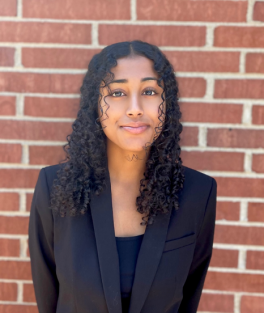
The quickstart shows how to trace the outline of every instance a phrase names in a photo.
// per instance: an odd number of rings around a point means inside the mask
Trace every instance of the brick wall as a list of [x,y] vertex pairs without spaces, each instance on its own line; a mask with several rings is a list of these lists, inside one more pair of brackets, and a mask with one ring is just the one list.
[[44,166],[58,163],[63,156],[62,149],[67,134],[71,132],[71,125],[76,115],[80,96],[79,90],[91,56],[106,45],[123,40],[141,39],[158,45],[174,65],[179,81],[184,130],[182,134],[182,158],[185,165],[211,175],[217,180],[218,188],[216,229],[213,255],[198,312],[264,313],[264,99],[264,1],[148,0],[37,0],[0,0],[0,207],[0,312],[19,313],[32,313],[37,312],[33,290],[27,241],[28,218],[33,191],[39,171]]

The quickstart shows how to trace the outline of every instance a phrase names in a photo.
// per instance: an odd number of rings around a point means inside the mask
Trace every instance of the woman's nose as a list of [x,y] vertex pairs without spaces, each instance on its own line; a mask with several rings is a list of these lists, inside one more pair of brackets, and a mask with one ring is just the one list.
[[132,116],[136,116],[143,115],[143,108],[139,98],[136,94],[135,96],[131,97],[131,98],[128,105],[127,111],[127,115]]

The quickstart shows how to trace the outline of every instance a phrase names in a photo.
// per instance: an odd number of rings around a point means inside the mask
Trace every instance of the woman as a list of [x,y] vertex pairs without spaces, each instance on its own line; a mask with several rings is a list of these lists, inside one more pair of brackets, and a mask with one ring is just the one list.
[[29,246],[34,287],[39,313],[119,313],[123,312],[136,313],[196,313],[211,256],[214,233],[217,185],[214,178],[182,165],[179,142],[182,126],[179,120],[181,116],[178,101],[178,87],[173,68],[159,48],[144,42],[135,40],[131,42],[121,42],[106,47],[92,58],[82,85],[80,108],[64,149],[67,154],[66,162],[41,169],[33,196],[29,226]]

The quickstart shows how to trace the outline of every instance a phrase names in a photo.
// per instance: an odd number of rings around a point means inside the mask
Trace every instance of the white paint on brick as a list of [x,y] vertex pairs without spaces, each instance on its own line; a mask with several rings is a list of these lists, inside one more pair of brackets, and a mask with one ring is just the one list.
[[130,0],[130,5],[131,17],[131,21],[135,21],[133,22],[137,21],[138,23],[137,18],[137,10],[136,12],[137,2],[136,4],[137,0]]
[[[209,47],[205,46],[199,47],[188,47],[168,46],[158,47],[163,51],[207,51],[230,52],[236,52],[238,51],[248,53],[246,52],[262,53],[264,52],[264,48],[259,48],[241,47],[237,48],[229,47]],[[54,48],[60,48],[81,49],[85,48],[88,49],[94,49],[95,47],[91,44],[84,44],[62,43],[35,43],[25,42],[21,43],[13,42],[1,42],[1,46],[12,47],[28,47],[35,48],[33,47]],[[103,48],[107,45],[98,45],[97,49],[98,48]],[[0,67],[0,69],[5,69],[5,67]],[[0,20],[1,22],[1,17]]]
[[239,250],[242,249],[246,251],[253,250],[260,251],[264,251],[264,246],[249,245],[233,244],[232,244],[214,243],[213,246],[214,248],[219,249],[235,250]]
[[242,270],[246,269],[246,250],[242,249],[240,251],[239,249],[238,262],[238,269],[242,269]]
[[201,147],[206,147],[207,143],[207,128],[202,126],[201,125],[198,129],[198,146]]
[[264,292],[262,293],[240,292],[229,291],[215,290],[203,289],[202,293],[211,294],[219,294],[219,293],[227,295],[235,295],[235,294],[243,296],[241,295],[248,295],[264,297]]
[[[16,116],[13,116],[13,118],[24,118],[24,95],[22,94],[17,93],[16,96]],[[9,120],[11,117],[10,116],[6,116],[7,119]],[[1,118],[5,116],[0,116]]]
[[17,281],[17,302],[21,304],[23,301],[23,283],[21,281]]
[[235,294],[234,297],[234,313],[240,313],[240,307],[241,299],[241,295],[239,294]]
[[31,163],[29,161],[29,146],[27,145],[22,145],[22,159],[21,163],[23,164],[27,164]]
[[21,46],[17,46],[16,48],[15,46],[14,61],[14,67],[17,69],[22,67],[22,63],[21,54],[22,54],[21,50],[22,50]]
[[245,73],[245,63],[246,53],[245,51],[241,51],[240,53],[239,68],[239,72],[241,73]]
[[[108,20],[96,20],[101,24],[105,24],[128,25],[145,25],[152,26],[156,25],[161,26],[161,25],[176,26],[200,26],[204,27],[204,26],[208,27],[212,26],[216,27],[225,25],[232,26],[262,27],[262,24],[256,21],[242,22],[224,22],[190,21],[164,21],[146,20],[148,21],[140,20]],[[63,19],[41,18],[27,18],[15,17],[1,16],[0,21],[28,22],[50,23],[83,24],[92,24],[95,20],[83,19]]]
[[252,126],[252,103],[247,101],[245,101],[243,107],[242,120],[243,126]]
[[92,25],[91,33],[91,37],[92,45],[95,47],[99,46],[98,37],[98,22],[93,22]]
[[252,227],[264,227],[264,222],[255,222],[239,221],[226,221],[218,220],[217,222],[216,220],[216,225],[220,225],[233,226]]
[[252,172],[252,151],[245,150],[247,151],[245,151],[244,160],[244,171],[247,172]]
[[255,270],[243,269],[233,268],[215,267],[210,267],[210,265],[208,270],[211,272],[228,273],[234,273],[258,275],[264,275],[264,270]]
[[215,81],[213,78],[214,77],[208,77],[206,80],[206,90],[204,98],[205,99],[212,101],[213,101],[214,95],[213,97],[214,93],[214,89]]
[[240,204],[240,221],[243,222],[247,222],[248,220],[247,213],[248,215],[248,203],[249,202],[245,201],[242,200]]
[[22,192],[20,192],[19,195],[19,212],[26,212],[26,193]]
[[254,0],[248,0],[247,18],[247,23],[251,23],[255,22],[253,20],[253,13],[254,5],[256,1]]
[[23,237],[25,238],[21,238],[20,241],[20,258],[24,259],[28,259],[29,257],[27,255],[27,249],[28,247],[27,242],[27,238]]
[[22,18],[22,12],[23,4],[23,0],[17,0],[17,18]]
[[28,235],[20,235],[22,234],[18,235],[4,234],[0,234],[0,238],[3,239],[1,238],[8,239],[15,239],[28,238]]
[[[213,47],[214,41],[214,34],[215,26],[211,24],[209,24],[208,26],[207,24],[206,31],[206,40],[205,47],[208,48]],[[199,49],[200,51],[200,48]]]

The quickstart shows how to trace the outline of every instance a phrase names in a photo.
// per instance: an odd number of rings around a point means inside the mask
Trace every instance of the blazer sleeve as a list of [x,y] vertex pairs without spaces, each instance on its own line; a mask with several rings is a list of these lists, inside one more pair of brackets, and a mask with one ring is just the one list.
[[28,243],[31,262],[31,270],[35,295],[39,313],[56,313],[57,302],[59,291],[59,283],[56,274],[56,267],[53,249],[53,216],[50,208],[49,207],[49,191],[46,178],[45,170],[43,167],[39,173],[38,179],[35,188],[31,205],[28,232]]
[[209,197],[207,201],[206,209],[202,225],[200,229],[199,233],[197,237],[193,260],[190,269],[188,276],[183,288],[183,297],[178,313],[196,313],[199,303],[205,279],[211,258],[212,254],[216,212],[217,185],[216,180],[212,177],[212,183],[210,192]]

